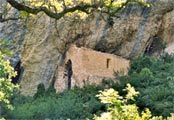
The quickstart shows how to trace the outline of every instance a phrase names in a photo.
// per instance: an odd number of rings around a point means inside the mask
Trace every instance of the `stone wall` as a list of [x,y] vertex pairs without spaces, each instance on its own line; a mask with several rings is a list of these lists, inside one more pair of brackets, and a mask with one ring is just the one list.
[[[118,56],[110,54],[99,52],[87,48],[81,47],[79,47],[79,48],[72,44],[66,54],[66,57],[64,63],[60,68],[59,66],[59,71],[58,78],[55,83],[55,87],[57,91],[62,91],[68,88],[69,87],[79,86],[81,87],[85,85],[86,84],[93,84],[91,83],[99,84],[105,78],[112,78],[116,77],[116,74],[121,73],[121,74],[125,74],[128,72],[129,64],[129,60],[127,60]],[[71,66],[68,67],[68,69],[67,71],[67,66],[69,63],[70,60],[71,62]],[[71,80],[69,81],[68,79],[68,75],[70,74]],[[68,85],[68,80],[70,83],[71,81],[71,86]],[[71,68],[72,66],[72,70]],[[72,77],[71,75],[72,73]]]

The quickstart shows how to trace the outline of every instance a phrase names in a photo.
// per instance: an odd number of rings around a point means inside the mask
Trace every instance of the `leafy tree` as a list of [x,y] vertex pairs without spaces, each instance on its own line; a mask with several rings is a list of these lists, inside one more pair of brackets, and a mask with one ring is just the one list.
[[18,86],[19,85],[13,85],[15,84],[11,83],[11,78],[16,76],[17,74],[14,70],[10,65],[10,64],[9,60],[4,61],[6,60],[4,60],[5,55],[0,51],[0,102],[1,106],[5,106],[7,108],[11,108],[12,106],[10,104],[10,100],[9,100],[16,88],[17,90]]
[[129,84],[128,83],[126,89],[123,90],[128,92],[127,93],[125,97],[120,96],[117,90],[116,92],[113,88],[107,89],[103,90],[105,91],[100,91],[100,95],[99,93],[97,96],[101,101],[103,103],[107,104],[108,106],[107,112],[102,113],[101,116],[97,116],[95,115],[94,119],[97,120],[173,120],[174,116],[174,114],[171,114],[171,116],[166,118],[164,118],[161,116],[154,116],[153,118],[149,109],[144,110],[146,111],[139,112],[138,107],[137,108],[136,104],[130,104],[130,100],[136,100],[133,98],[139,94],[139,92],[135,91],[134,87],[133,87]]
[[[149,4],[145,4],[145,0],[116,0],[118,1],[110,0],[36,0],[17,0],[6,0],[2,3],[7,5],[0,6],[2,7],[5,6],[7,9],[7,6],[16,8],[16,9],[22,13],[21,18],[26,12],[29,14],[33,14],[35,15],[41,12],[45,13],[48,16],[57,20],[67,15],[79,15],[83,18],[94,11],[98,11],[104,13],[106,13],[112,16],[115,16],[115,12],[116,13],[121,10],[124,9],[125,6],[129,4],[139,4],[144,6],[145,5],[149,6]],[[4,18],[2,17],[2,13],[6,13],[5,12],[1,12],[1,19],[0,22],[3,22],[9,20],[15,20],[19,18],[14,18],[8,17],[10,18]]]
[[111,88],[109,89],[104,90],[99,92],[101,93],[96,96],[101,100],[102,103],[108,104],[108,108],[107,112],[102,113],[100,117],[96,116],[95,117],[96,120],[148,120],[151,116],[151,114],[149,110],[147,108],[145,112],[143,111],[140,116],[138,111],[138,107],[134,104],[129,104],[127,103],[131,100],[134,100],[134,96],[136,96],[140,93],[138,92],[136,92],[134,88],[129,84],[128,83],[126,89],[127,93],[125,97],[119,96],[118,92]]

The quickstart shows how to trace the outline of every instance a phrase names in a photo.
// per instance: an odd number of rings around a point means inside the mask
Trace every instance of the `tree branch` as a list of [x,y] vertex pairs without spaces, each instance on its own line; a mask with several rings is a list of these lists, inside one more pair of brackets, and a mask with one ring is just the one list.
[[[48,8],[43,6],[43,5],[39,7],[33,7],[33,8],[31,7],[18,2],[17,0],[6,0],[11,6],[15,8],[19,11],[26,11],[28,13],[35,14],[35,15],[41,12],[45,13],[45,14],[51,18],[53,18],[57,20],[61,18],[66,14],[68,13],[75,12],[76,10],[84,12],[88,14],[90,13],[90,8],[98,9],[99,8],[104,8],[105,5],[104,0],[100,0],[99,2],[95,2],[92,4],[86,4],[82,2],[77,5],[71,7],[67,7],[64,0],[62,0],[63,2],[63,7],[64,7],[62,11],[61,12],[57,12],[55,7],[54,6],[50,6],[54,8],[54,11],[52,11],[52,10]],[[141,5],[142,4],[144,4],[140,1],[139,3],[138,0],[130,0],[126,0],[126,2],[121,5],[122,6],[116,8],[116,9],[113,10],[105,9],[99,11],[107,13],[111,16],[115,16],[115,12],[116,14],[117,12],[122,10],[127,4],[132,3],[132,1],[133,1],[134,4],[135,2]],[[111,6],[112,8],[112,4],[113,0],[111,2],[110,8]]]
[[87,12],[89,8],[98,8],[99,6],[99,4],[91,4],[93,5],[87,4],[80,4],[76,6],[69,8],[67,8],[62,11],[58,13],[53,12],[47,8],[42,6],[41,7],[33,8],[30,7],[25,5],[21,4],[14,0],[6,0],[10,5],[20,11],[25,11],[32,14],[38,14],[39,12],[43,12],[50,17],[55,19],[57,20],[61,18],[66,14],[70,12],[75,12],[77,10],[88,13],[89,12]]

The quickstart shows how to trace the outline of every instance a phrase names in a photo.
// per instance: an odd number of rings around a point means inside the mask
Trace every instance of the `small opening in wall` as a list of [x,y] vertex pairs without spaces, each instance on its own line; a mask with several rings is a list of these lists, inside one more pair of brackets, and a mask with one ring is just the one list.
[[106,68],[109,68],[110,60],[112,59],[107,58],[106,63]]

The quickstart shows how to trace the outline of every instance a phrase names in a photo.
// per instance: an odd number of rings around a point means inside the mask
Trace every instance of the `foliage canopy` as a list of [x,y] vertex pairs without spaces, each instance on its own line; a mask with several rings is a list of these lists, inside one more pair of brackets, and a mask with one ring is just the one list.
[[9,20],[15,20],[19,18],[13,18],[9,17],[9,18],[2,17],[3,14],[7,14],[7,8],[9,7],[13,7],[20,11],[22,15],[19,17],[22,18],[24,14],[35,14],[35,15],[41,12],[45,13],[48,16],[57,20],[67,15],[71,15],[80,16],[81,18],[85,18],[88,14],[90,14],[94,11],[98,11],[104,13],[106,13],[112,16],[113,16],[119,11],[125,8],[126,5],[131,4],[138,4],[144,6],[149,6],[149,4],[145,2],[147,1],[145,0],[19,0],[21,1],[13,0],[5,0],[5,1],[1,7],[1,17],[0,22],[3,22]]
[[105,91],[101,91],[99,92],[101,93],[96,96],[102,101],[100,102],[104,103],[108,105],[108,107],[107,111],[101,114],[101,116],[95,116],[94,119],[97,120],[173,120],[174,118],[174,114],[171,114],[171,116],[166,118],[166,119],[161,116],[152,116],[150,110],[148,109],[144,109],[146,110],[141,112],[138,108],[137,105],[132,103],[131,101],[135,99],[133,98],[139,94],[139,92],[135,91],[134,87],[133,87],[129,84],[128,83],[126,89],[123,90],[127,92],[127,93],[125,97],[120,96],[117,91],[112,88],[108,89],[103,90]]
[[5,55],[0,51],[0,102],[1,106],[5,105],[5,107],[9,108],[13,107],[10,105],[10,101],[9,100],[16,88],[17,90],[18,86],[19,85],[13,85],[15,84],[11,83],[11,78],[16,76],[17,74],[14,70],[14,68],[10,66],[10,64],[9,60],[5,60],[7,61],[3,60],[5,59]]
[[83,88],[76,88],[57,94],[54,89],[50,87],[49,89],[45,90],[44,86],[41,84],[38,86],[38,90],[34,97],[28,97],[20,96],[20,95],[15,97],[12,102],[14,107],[14,110],[6,112],[8,113],[3,116],[7,119],[47,119],[47,118],[51,119],[55,119],[64,120],[69,119],[76,120],[88,118],[91,119],[93,118],[93,114],[97,114],[98,115],[104,106],[95,96],[97,93],[101,88],[94,85],[86,86]]
[[125,97],[124,98],[119,95],[118,92],[111,88],[109,89],[103,90],[105,91],[100,91],[100,94],[96,95],[98,96],[102,103],[109,104],[107,112],[102,113],[101,116],[102,117],[95,116],[95,119],[98,120],[146,120],[150,119],[151,115],[150,111],[147,108],[145,112],[143,111],[140,115],[138,111],[138,107],[134,104],[129,104],[128,101],[133,100],[135,99],[133,98],[139,94],[139,92],[135,91],[135,89],[129,84],[127,84],[125,91],[127,91],[127,93]]
[[174,68],[174,56],[172,55],[165,54],[160,57],[161,58],[157,58],[146,56],[141,56],[134,59],[131,63],[129,74],[130,75],[120,77],[120,84],[116,87],[120,89],[121,90],[128,83],[129,83],[134,86],[136,90],[137,90],[141,93],[140,94],[137,99],[137,104],[142,110],[146,107],[151,109],[153,115],[160,115],[165,116],[165,117],[170,115],[170,113],[174,113],[174,97],[173,99],[174,93],[173,91],[174,87],[174,72],[173,74]]

